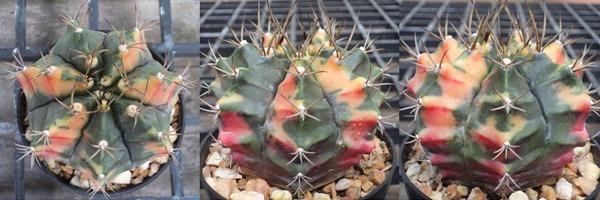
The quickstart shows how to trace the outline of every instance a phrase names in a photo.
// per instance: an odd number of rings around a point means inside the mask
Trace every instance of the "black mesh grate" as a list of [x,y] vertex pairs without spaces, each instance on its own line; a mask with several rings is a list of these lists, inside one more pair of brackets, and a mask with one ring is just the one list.
[[[170,0],[158,0],[160,12],[160,29],[162,42],[149,44],[153,49],[165,59],[172,60],[172,56],[194,56],[198,55],[199,49],[197,43],[174,43],[172,37],[172,29],[171,6]],[[27,46],[26,38],[27,0],[16,0],[15,13],[15,48],[0,48],[0,60],[13,61],[13,52],[18,49],[26,62],[38,60],[40,56],[40,52],[46,53],[50,47],[33,47]],[[178,161],[171,164],[169,168],[170,169],[171,181],[170,185],[172,198],[183,199],[194,199],[199,197],[184,196],[183,188],[182,165],[181,154],[177,152],[176,156]],[[24,160],[17,160],[22,156],[15,150],[15,172],[14,177],[15,199],[25,199],[25,185]],[[87,5],[89,8],[89,18],[88,25],[90,29],[98,29],[98,0],[88,0]],[[23,143],[19,132],[15,131],[15,136],[17,143]]]

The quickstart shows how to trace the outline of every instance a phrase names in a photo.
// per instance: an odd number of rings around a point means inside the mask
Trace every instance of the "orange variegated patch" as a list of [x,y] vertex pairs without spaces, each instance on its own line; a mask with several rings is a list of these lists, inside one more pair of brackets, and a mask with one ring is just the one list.
[[[74,92],[81,92],[88,89],[88,85],[82,73],[72,68],[64,67],[54,67],[49,71],[35,67],[29,67],[21,73],[17,75],[17,79],[21,85],[25,94],[29,99],[34,93],[38,92],[44,95],[52,97],[61,97],[70,95],[73,90],[73,87],[75,83]],[[65,79],[64,76],[69,76],[71,79]]]
[[[135,83],[129,88],[127,88],[125,92],[125,96],[139,100],[141,100],[145,103],[155,106],[163,105],[171,102],[176,95],[178,91],[179,84],[181,81],[178,77],[177,80],[169,81],[163,78],[159,78],[156,76],[149,76],[148,79],[148,86],[146,91],[146,81],[139,81]],[[121,80],[122,83],[125,80]]]
[[140,65],[140,61],[141,61],[144,55],[144,52],[147,51],[147,45],[143,42],[145,42],[141,31],[133,31],[132,34],[134,40],[131,46],[126,50],[128,51],[122,51],[118,54],[121,56],[122,65],[124,69],[125,72],[129,72],[131,71]]

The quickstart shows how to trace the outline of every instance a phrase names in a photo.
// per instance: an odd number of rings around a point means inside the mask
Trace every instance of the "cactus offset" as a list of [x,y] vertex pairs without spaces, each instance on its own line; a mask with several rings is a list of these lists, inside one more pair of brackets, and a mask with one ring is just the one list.
[[365,47],[347,50],[334,44],[335,23],[330,23],[322,29],[315,25],[308,32],[306,41],[301,45],[290,44],[285,31],[280,27],[288,27],[279,23],[274,33],[258,33],[259,40],[252,38],[252,44],[242,39],[233,42],[238,46],[229,57],[212,58],[216,62],[212,65],[221,75],[209,87],[218,100],[209,112],[215,113],[218,118],[219,133],[218,140],[226,147],[231,148],[234,161],[246,171],[264,179],[271,184],[295,190],[297,195],[328,183],[341,176],[345,170],[359,163],[362,155],[370,153],[374,147],[372,140],[374,136],[373,132],[379,121],[379,107],[385,97],[374,82],[383,75],[383,70],[370,63]]
[[477,32],[461,42],[440,32],[439,38],[443,40],[435,52],[415,55],[417,66],[414,77],[408,81],[407,92],[417,104],[411,107],[416,115],[416,136],[410,136],[431,153],[430,162],[439,168],[443,177],[461,181],[465,184],[481,187],[502,196],[508,196],[513,189],[541,186],[547,179],[562,175],[563,166],[573,160],[573,147],[582,145],[589,139],[584,124],[591,110],[592,100],[582,82],[582,70],[591,64],[584,59],[585,55],[572,60],[566,55],[562,37],[544,43],[544,36],[534,23],[529,31],[518,20],[513,20],[514,31],[506,43],[493,30],[497,15],[503,9],[497,9],[481,22]]
[[55,160],[65,164],[81,172],[81,176],[91,180],[91,193],[101,192],[107,194],[113,189],[111,185],[112,179],[124,172],[148,162],[156,157],[172,155],[175,149],[173,145],[177,132],[170,124],[173,119],[174,110],[184,81],[182,76],[166,70],[164,66],[153,59],[144,41],[145,25],[138,25],[133,29],[103,33],[85,28],[80,21],[72,18],[62,17],[68,29],[49,53],[33,64],[25,65],[16,50],[15,55],[18,64],[10,64],[17,70],[11,73],[18,81],[26,97],[28,112],[28,130],[26,134],[31,146],[16,145],[25,155],[32,154],[32,162],[40,160]]

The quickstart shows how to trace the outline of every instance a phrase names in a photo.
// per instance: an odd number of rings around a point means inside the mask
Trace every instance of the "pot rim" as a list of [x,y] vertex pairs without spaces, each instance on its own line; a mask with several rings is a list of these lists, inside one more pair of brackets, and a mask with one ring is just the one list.
[[[384,182],[382,184],[378,185],[364,197],[360,199],[371,199],[373,195],[377,194],[383,190],[387,191],[389,185],[390,185],[393,178],[395,169],[398,167],[398,155],[394,147],[394,143],[390,135],[386,132],[381,133],[377,131],[378,138],[385,142],[392,156],[392,161],[391,159],[392,167],[386,173],[386,177]],[[208,148],[210,145],[211,136],[210,138],[207,134],[202,141],[200,148],[200,169],[202,170],[205,166],[205,161],[208,154]],[[211,197],[216,197],[220,199],[226,199],[214,190],[206,181],[203,175],[200,173],[200,183],[201,187],[207,190]],[[218,136],[218,131],[214,131],[208,134],[216,133],[214,137]]]

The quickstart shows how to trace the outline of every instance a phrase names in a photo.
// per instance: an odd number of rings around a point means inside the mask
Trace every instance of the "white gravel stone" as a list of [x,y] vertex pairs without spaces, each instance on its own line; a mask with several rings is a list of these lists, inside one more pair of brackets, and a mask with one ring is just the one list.
[[218,152],[212,152],[208,157],[206,165],[218,166],[221,161],[223,161],[223,159],[220,153]]
[[214,176],[219,178],[234,179],[241,179],[242,177],[242,175],[237,171],[232,169],[226,168],[217,168],[214,173]]
[[131,182],[132,175],[131,171],[127,170],[122,173],[118,174],[117,176],[112,179],[112,183],[119,184],[130,184]]
[[592,162],[587,159],[583,159],[579,161],[576,164],[578,170],[582,176],[583,177],[592,180],[598,180],[599,177],[600,179],[600,168],[597,166]]
[[264,196],[262,193],[251,191],[243,191],[241,192],[237,192],[230,195],[230,199],[233,200],[264,200]]
[[509,197],[509,200],[529,200],[528,196],[527,195],[527,194],[522,191],[518,190],[520,191],[513,192]]
[[563,178],[562,178],[556,183],[555,188],[555,189],[557,196],[558,199],[568,200],[571,199],[573,191],[572,188],[572,184],[565,179]]
[[343,178],[339,180],[338,181],[335,185],[335,189],[338,191],[340,191],[345,190],[349,188],[352,182],[352,181],[346,178]]

